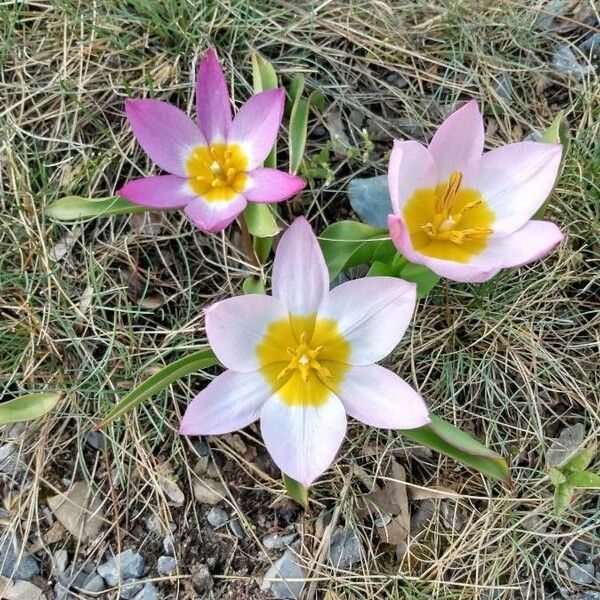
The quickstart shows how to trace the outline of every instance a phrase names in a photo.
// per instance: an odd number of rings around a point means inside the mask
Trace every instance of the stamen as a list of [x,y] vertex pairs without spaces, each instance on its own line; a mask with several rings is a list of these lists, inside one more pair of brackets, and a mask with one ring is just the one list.
[[462,232],[466,239],[484,239],[493,233],[493,229],[482,227],[472,227],[474,228],[469,228],[462,230]]
[[445,209],[449,209],[452,205],[453,202],[460,187],[463,177],[462,173],[458,171],[454,171],[450,176],[445,189],[442,195],[436,198],[435,212],[440,213]]
[[431,223],[427,223],[426,225],[421,226],[421,229],[429,236],[433,238],[436,234],[435,230],[432,224]]

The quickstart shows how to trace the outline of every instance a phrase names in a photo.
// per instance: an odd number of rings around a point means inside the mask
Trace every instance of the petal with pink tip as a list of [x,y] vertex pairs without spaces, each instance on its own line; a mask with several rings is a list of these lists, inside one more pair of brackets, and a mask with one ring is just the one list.
[[214,233],[225,229],[244,209],[247,203],[244,195],[241,194],[230,200],[208,202],[203,197],[197,197],[185,207],[185,212],[189,219],[200,229],[207,232]]
[[496,238],[490,239],[488,245],[480,256],[487,260],[492,259],[501,262],[503,267],[515,267],[533,262],[549,254],[564,238],[563,234],[555,224],[547,221],[538,221],[532,220],[515,232],[503,238]]
[[538,210],[552,190],[558,174],[563,146],[526,141],[500,147],[484,154],[475,170],[464,179],[463,187],[473,187],[479,191],[495,214],[495,220],[492,227],[496,236],[501,237],[522,227]]
[[481,259],[476,262],[462,263],[425,256],[414,250],[408,231],[401,218],[394,215],[389,215],[388,223],[392,240],[400,252],[406,259],[416,264],[425,265],[438,275],[454,281],[476,283],[490,280],[501,268],[503,264],[493,257]]
[[286,474],[305,486],[310,486],[332,463],[342,443],[346,429],[346,415],[342,403],[333,393],[329,392],[325,401],[318,406],[287,405],[276,393],[267,401],[262,410],[260,420],[261,432],[268,451],[279,468]]
[[273,295],[278,298],[287,308],[292,315],[307,315],[315,313],[329,289],[329,277],[323,254],[311,226],[305,218],[299,216],[283,235],[277,247],[273,266],[272,283]]
[[196,96],[198,126],[209,144],[220,142],[226,142],[230,133],[232,124],[232,110],[226,81],[215,50],[210,47],[198,70]]
[[250,201],[258,203],[270,203],[283,201],[293,196],[303,189],[305,185],[304,179],[295,175],[279,170],[271,168],[257,168],[248,173],[249,181],[248,187],[244,190],[245,197]]
[[257,346],[263,339],[271,322],[289,318],[288,314],[279,300],[270,296],[259,294],[248,294],[240,296],[232,297],[216,303],[205,310],[205,320],[206,332],[210,346],[215,353],[220,362],[230,369],[245,373],[257,370],[260,366],[256,351]]
[[439,182],[446,181],[452,172],[457,171],[464,173],[474,161],[478,160],[482,156],[484,145],[484,126],[483,119],[476,101],[471,100],[448,117],[436,131],[428,148],[435,161],[437,172],[437,178]]
[[173,175],[165,175],[152,177],[136,179],[128,182],[117,192],[118,195],[134,203],[151,208],[159,209],[182,208],[197,197],[190,191],[186,179]]
[[198,127],[185,112],[172,105],[161,101],[148,99],[126,100],[125,107],[128,121],[138,142],[145,152],[158,166],[172,174],[187,178],[186,161],[194,147],[201,146],[206,146],[206,142]]
[[271,394],[271,389],[259,372],[243,373],[227,370],[209,383],[194,399],[185,412],[180,427],[180,433],[184,435],[217,435],[231,432],[245,427],[259,418],[262,407]]
[[[416,302],[416,285],[393,277],[369,277],[346,282],[336,287],[327,294],[320,306],[317,315],[317,319],[330,319],[337,323],[337,329],[349,344],[351,349],[348,363],[354,365],[366,365],[379,361],[389,354],[400,341],[412,318]],[[319,339],[319,344],[324,344],[323,358],[326,358],[327,340]]]
[[400,214],[405,204],[418,188],[433,188],[437,184],[436,177],[435,164],[432,156],[426,148],[416,141],[401,141],[395,140],[388,168],[388,183],[393,210],[396,214]]
[[378,365],[352,367],[345,375],[337,393],[347,413],[352,417],[370,426],[391,429],[409,429],[424,426],[429,422],[428,410],[421,396],[408,384],[393,372]]
[[237,143],[241,145],[248,156],[249,161],[248,170],[251,170],[261,165],[271,150],[275,142],[281,122],[285,99],[285,93],[283,89],[274,89],[265,91],[251,96],[239,110],[233,121],[229,143]]

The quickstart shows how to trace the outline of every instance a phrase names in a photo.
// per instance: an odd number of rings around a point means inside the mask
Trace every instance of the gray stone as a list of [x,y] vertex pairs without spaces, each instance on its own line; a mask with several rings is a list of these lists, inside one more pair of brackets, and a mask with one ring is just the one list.
[[144,588],[134,596],[133,600],[158,600],[159,596],[158,595],[157,589],[155,585],[149,582],[142,587]]
[[54,585],[54,592],[53,596],[54,600],[75,600],[76,596],[69,591],[68,587],[59,582]]
[[552,58],[552,66],[559,72],[580,79],[594,71],[592,65],[583,65],[578,62],[575,54],[569,46],[563,45],[556,48]]
[[411,525],[410,523],[411,535],[414,537],[424,530],[435,515],[436,510],[434,502],[430,499],[425,499],[420,502],[418,507],[411,517]]
[[408,81],[403,77],[399,74],[395,73],[390,73],[385,78],[386,82],[400,89],[402,89],[408,86]]
[[103,592],[106,588],[105,583],[102,577],[95,572],[93,572],[86,577],[79,588],[84,592],[95,593]]
[[600,592],[587,592],[578,596],[577,596],[575,600],[600,600]]
[[129,549],[116,556],[111,557],[110,559],[98,567],[98,572],[104,579],[108,585],[112,587],[117,585],[121,581],[125,581],[132,578],[141,577],[143,574],[145,566],[145,561],[139,552]]
[[362,544],[355,531],[352,527],[346,527],[345,529],[336,531],[331,538],[329,550],[329,559],[332,565],[339,568],[345,568],[361,561],[363,557],[363,551]]
[[595,570],[593,564],[587,563],[588,564],[575,565],[571,566],[568,571],[568,577],[573,581],[581,585],[584,585],[594,583],[595,579],[594,574]]
[[163,543],[163,547],[166,554],[170,556],[174,556],[175,553],[174,540],[173,536],[169,535],[164,538]]
[[291,550],[287,550],[268,570],[263,579],[261,586],[261,590],[268,590],[278,599],[299,599],[306,583],[305,579],[307,575],[306,569],[302,565],[298,564],[297,559]]
[[450,500],[442,500],[440,507],[441,516],[449,527],[450,526],[455,532],[460,532],[464,530],[466,523],[466,519],[462,511],[459,510],[456,503]]
[[99,431],[92,431],[87,435],[86,441],[90,446],[99,451],[102,452],[105,450],[106,444],[106,439],[103,433]]
[[586,562],[590,560],[592,556],[594,548],[591,544],[581,540],[576,540],[571,544],[571,549],[573,553],[579,562]]
[[32,556],[26,554],[20,555],[23,548],[23,543],[18,543],[16,539],[6,538],[0,546],[0,574],[15,580],[28,580],[40,573],[40,568],[37,560]]
[[193,438],[192,444],[197,453],[201,456],[208,456],[210,452],[210,448],[204,437],[199,437]]
[[238,519],[234,519],[229,522],[229,527],[232,533],[239,539],[245,539],[246,535],[243,527]]
[[348,187],[348,193],[351,206],[358,216],[364,223],[378,227],[387,228],[387,223],[388,215],[393,213],[386,174],[381,176],[366,178],[356,178],[351,181]]
[[175,558],[171,556],[160,556],[157,562],[157,567],[159,574],[169,576],[173,574],[177,571],[177,562]]
[[580,44],[580,49],[586,53],[592,53],[592,55],[596,56],[600,55],[600,32],[596,32]]
[[265,536],[262,541],[263,545],[269,550],[279,550],[289,546],[296,540],[298,536],[296,533],[284,534],[277,534],[273,533]]
[[229,516],[226,511],[219,507],[214,507],[207,513],[207,520],[215,529],[225,524],[229,520]]
[[214,582],[208,567],[207,564],[196,564],[191,570],[191,580],[195,590],[199,593],[203,593],[213,588]]
[[66,571],[68,564],[68,552],[64,549],[59,549],[53,554],[53,558],[52,560],[53,564],[53,568],[56,574],[60,576]]
[[130,578],[124,581],[119,590],[119,597],[125,600],[130,600],[135,597],[137,597],[137,594],[143,590],[144,584],[140,582],[135,578]]

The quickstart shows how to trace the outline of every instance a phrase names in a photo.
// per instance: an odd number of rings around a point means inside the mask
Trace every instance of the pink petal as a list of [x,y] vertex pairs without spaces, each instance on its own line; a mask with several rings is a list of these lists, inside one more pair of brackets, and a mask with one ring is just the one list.
[[[353,365],[366,365],[379,361],[390,353],[399,342],[412,318],[416,302],[416,285],[393,277],[368,277],[343,283],[330,291],[319,307],[317,318],[331,319],[337,322],[337,328],[351,346],[349,363]],[[318,342],[326,346],[326,339]]]
[[476,262],[462,263],[425,256],[414,250],[408,231],[401,218],[391,214],[388,218],[388,223],[391,238],[395,245],[403,256],[410,261],[417,264],[425,265],[438,275],[455,281],[476,283],[489,280],[501,269],[502,264],[494,257]]
[[273,266],[272,281],[273,296],[279,299],[292,315],[307,315],[315,313],[329,289],[329,277],[323,254],[311,226],[305,218],[299,216],[283,235],[277,247]]
[[528,222],[519,230],[503,238],[490,239],[489,244],[482,254],[487,259],[492,259],[500,261],[503,267],[515,267],[533,262],[549,254],[564,238],[563,234],[555,224],[547,221],[533,221]]
[[157,100],[142,99],[138,100],[126,100],[125,107],[128,121],[138,142],[150,158],[163,169],[175,175],[187,177],[186,161],[194,147],[201,146],[206,146],[206,141],[198,128],[188,115],[173,105]]
[[353,367],[345,374],[338,394],[347,413],[352,417],[370,426],[391,429],[407,429],[425,426],[429,421],[428,410],[421,396],[408,384],[393,372],[378,365]]
[[159,209],[181,208],[196,198],[189,188],[186,179],[172,175],[166,175],[137,179],[127,182],[116,194],[134,203],[152,208]]
[[498,237],[514,232],[525,224],[537,211],[551,192],[558,174],[563,146],[525,141],[500,147],[484,154],[480,161],[477,169],[465,179],[463,187],[472,187],[480,191],[484,198],[496,215],[496,219],[492,227]]
[[268,451],[279,468],[286,474],[306,486],[310,486],[332,463],[345,435],[346,427],[346,416],[341,401],[330,391],[327,399],[323,404],[316,406],[289,405],[283,402],[277,394],[273,395],[263,407],[260,418],[261,432]]
[[451,173],[455,171],[465,172],[473,161],[477,161],[483,153],[484,141],[484,123],[476,101],[471,100],[448,117],[437,130],[429,146],[429,151],[435,160],[437,171],[437,178],[439,182],[446,181]]
[[198,125],[208,143],[225,142],[228,138],[232,124],[232,113],[227,84],[215,50],[210,48],[200,66],[198,71],[196,97]]
[[209,202],[201,197],[197,197],[185,207],[185,213],[196,226],[203,231],[214,233],[225,229],[244,209],[247,203],[244,195],[241,194],[232,199],[220,202]]
[[436,177],[435,164],[432,156],[426,148],[416,141],[399,141],[395,139],[388,170],[388,182],[392,205],[395,213],[400,214],[405,204],[418,188],[434,188],[437,182]]
[[230,143],[240,143],[249,157],[248,171],[261,165],[271,150],[275,142],[281,122],[285,99],[285,93],[283,89],[274,89],[265,91],[251,96],[240,109],[233,121]]
[[256,168],[249,173],[250,182],[248,187],[244,192],[248,200],[253,202],[262,203],[280,202],[293,196],[305,187],[305,181],[300,177],[272,168]]
[[257,346],[263,339],[268,327],[271,322],[288,318],[288,314],[284,307],[275,297],[258,294],[248,294],[240,296],[229,298],[214,304],[205,310],[205,320],[206,332],[210,346],[215,353],[220,362],[230,369],[245,373],[255,371],[260,367],[256,351]]
[[245,427],[259,418],[262,407],[271,394],[270,388],[259,372],[243,373],[227,370],[209,383],[194,399],[185,412],[180,427],[180,433],[184,435],[217,435],[231,432]]

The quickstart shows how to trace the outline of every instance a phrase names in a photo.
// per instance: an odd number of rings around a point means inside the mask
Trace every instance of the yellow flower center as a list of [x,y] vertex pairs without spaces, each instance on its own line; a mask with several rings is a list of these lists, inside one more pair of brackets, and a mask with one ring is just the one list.
[[186,163],[186,168],[188,173],[190,185],[194,192],[210,202],[230,201],[245,189],[247,181],[247,173],[248,159],[238,144],[227,145],[219,143],[211,146],[198,146],[192,152]]
[[461,188],[463,174],[457,171],[452,173],[447,182],[442,183],[433,188],[425,188],[417,189],[406,203],[403,213],[414,249],[424,255],[463,263],[467,263],[473,255],[479,254],[487,245],[487,239],[493,232],[491,227],[495,219],[495,215],[477,189]]
[[316,319],[315,314],[307,317],[296,317],[272,322],[256,350],[261,371],[271,386],[272,393],[277,393],[286,404],[293,406],[318,406],[326,401],[330,391],[336,392],[348,367],[347,361],[350,355],[350,346],[339,331],[335,321],[327,319]]

